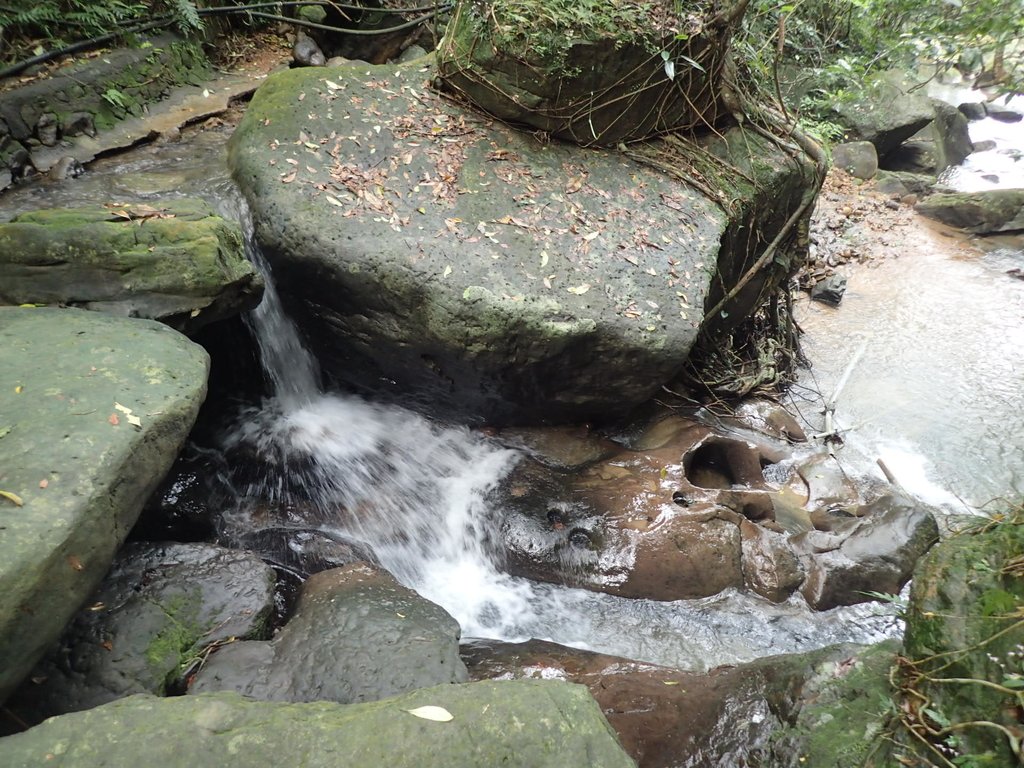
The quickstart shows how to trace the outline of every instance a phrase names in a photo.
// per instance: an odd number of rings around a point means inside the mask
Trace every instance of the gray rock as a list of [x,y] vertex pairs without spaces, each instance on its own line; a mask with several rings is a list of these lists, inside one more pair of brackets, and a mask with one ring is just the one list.
[[832,151],[832,157],[834,166],[843,170],[852,176],[865,180],[873,179],[878,170],[878,156],[874,145],[868,141],[857,141],[840,144],[834,147]]
[[51,147],[56,145],[59,139],[59,132],[60,124],[57,116],[53,113],[44,113],[38,120],[35,126],[35,136],[43,146]]
[[932,99],[936,118],[909,140],[887,155],[884,168],[891,170],[935,175],[950,167],[958,165],[974,150],[970,137],[968,120],[959,110],[943,101]]
[[372,701],[423,687],[467,680],[466,668],[458,656],[459,625],[444,610],[395,582],[391,576],[362,563],[317,573],[305,583],[296,614],[271,642],[240,642],[219,649],[196,677],[190,693],[231,690],[256,698],[274,701],[307,701],[326,700],[344,703]]
[[847,281],[847,277],[837,273],[829,276],[815,284],[811,289],[810,294],[811,299],[823,303],[833,306],[837,306],[840,304],[846,289]]
[[925,174],[919,174],[901,171],[879,171],[874,181],[876,190],[884,194],[895,195],[901,197],[911,193],[923,196],[930,194],[936,185],[936,176]]
[[427,55],[427,51],[423,47],[414,44],[403,50],[397,61],[399,63],[407,63],[421,58]]
[[926,508],[897,496],[884,496],[861,510],[858,517],[836,526],[832,532],[816,530],[797,535],[791,539],[792,546],[799,554],[807,575],[801,590],[808,603],[817,610],[826,610],[841,605],[850,605],[870,599],[867,592],[898,593],[910,578],[915,563],[938,539],[938,529],[934,517]]
[[131,543],[121,551],[99,589],[63,633],[58,644],[35,669],[8,705],[24,719],[35,722],[50,716],[89,708],[136,693],[164,694],[184,688],[185,678],[198,663],[206,648],[237,639],[256,639],[266,636],[268,620],[274,608],[274,571],[252,554],[205,544],[169,544]]
[[[148,497],[169,468],[192,425],[206,391],[208,360],[204,350],[165,326],[142,320],[129,320],[69,309],[0,308],[0,461],[3,490],[21,497],[22,507],[0,498],[0,659],[0,702],[35,664],[98,585]],[[129,415],[141,421],[138,427],[129,422]]]
[[966,102],[958,105],[957,109],[970,121],[980,120],[986,118],[986,108],[984,103],[976,102]]
[[860,99],[835,106],[838,121],[847,129],[846,140],[864,140],[874,143],[883,166],[886,155],[931,122],[934,118],[934,111],[930,99],[920,90],[912,90],[914,85],[902,71],[890,70],[869,78]]
[[62,132],[64,136],[71,137],[82,135],[94,138],[97,134],[94,115],[89,112],[74,112],[65,119],[62,128]]
[[973,152],[981,152],[990,151],[996,149],[997,145],[995,141],[990,139],[977,142],[973,146]]
[[[546,418],[568,422],[622,411],[647,399],[680,370],[696,340],[713,274],[736,280],[751,257],[744,228],[751,219],[768,238],[792,212],[813,174],[803,158],[792,158],[759,136],[734,129],[701,145],[654,144],[633,149],[684,163],[687,153],[711,153],[747,175],[715,177],[727,199],[737,201],[731,219],[702,192],[615,152],[586,151],[560,143],[543,143],[494,121],[485,121],[422,88],[423,74],[416,68],[351,66],[325,73],[301,68],[273,75],[259,91],[229,145],[229,164],[251,206],[259,240],[280,278],[281,295],[330,376],[379,392],[382,381],[432,407],[483,419],[528,422]],[[740,323],[765,285],[760,276],[727,312],[730,323]],[[293,143],[302,133],[316,149]]]
[[193,332],[204,325],[254,307],[262,297],[263,280],[244,256],[238,227],[218,217],[205,202],[183,198],[157,207],[142,205],[39,210],[19,215],[0,227],[0,302],[12,304],[54,304],[84,308],[125,316],[158,319],[179,330]]
[[1000,122],[1009,123],[1014,123],[1022,121],[1024,114],[1014,109],[994,103],[989,102],[984,105],[986,116]]
[[65,156],[52,166],[47,173],[47,177],[53,181],[62,181],[71,178],[77,178],[85,173],[85,169],[79,161],[73,157],[69,156]]
[[[0,757],[7,768],[27,768],[44,763],[55,768],[90,768],[135,765],[144,754],[146,763],[167,768],[221,767],[238,768],[284,763],[312,768],[336,768],[339,764],[399,768],[490,768],[500,765],[551,768],[586,766],[593,768],[630,768],[634,764],[623,751],[587,688],[554,681],[504,681],[440,686],[373,703],[345,706],[327,702],[292,704],[252,701],[231,693],[161,699],[140,694],[84,712],[54,718],[22,734],[0,739]],[[425,706],[442,707],[452,715],[451,722],[435,722],[414,716],[410,711]]]
[[322,67],[326,65],[326,58],[317,43],[309,36],[299,31],[294,44],[292,53],[294,62],[299,66],[308,67]]
[[916,204],[916,210],[922,215],[976,234],[1016,231],[1024,229],[1024,189],[998,189],[966,193],[947,193],[935,194]]

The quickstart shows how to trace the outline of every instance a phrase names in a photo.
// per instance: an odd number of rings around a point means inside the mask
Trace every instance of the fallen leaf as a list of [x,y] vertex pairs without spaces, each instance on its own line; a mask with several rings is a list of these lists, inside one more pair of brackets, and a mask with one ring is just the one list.
[[24,503],[20,496],[11,492],[0,490],[0,496],[8,500],[17,506],[21,507]]
[[142,425],[141,419],[137,416],[133,415],[127,415],[126,419],[129,424],[137,428],[141,429]]
[[40,488],[44,489],[48,487],[48,480],[44,478],[44,479],[40,480],[39,485]]
[[549,260],[549,254],[545,251],[541,251],[541,262],[540,266],[543,268],[548,264]]
[[590,290],[590,285],[585,283],[579,286],[569,287],[568,286],[567,291],[573,294],[578,295],[582,295],[586,293]]
[[296,177],[296,171],[292,171],[291,173],[287,175],[282,178],[282,183],[293,183]]
[[112,643],[109,641],[104,641],[100,643],[101,647],[108,651],[112,651],[113,649]]
[[444,270],[443,275],[444,278],[446,278],[452,273],[452,269],[450,265],[447,265]]
[[343,89],[343,86],[329,80],[325,80],[325,83],[329,90],[334,91]]
[[23,389],[23,385],[17,385],[14,390],[15,393],[18,394],[22,393]]
[[95,612],[102,610],[107,606],[102,602],[97,602],[92,605],[88,607],[88,611]]
[[130,415],[133,410],[115,401],[114,406],[116,410],[126,415]]
[[66,558],[68,563],[75,571],[80,571],[84,570],[84,566],[76,555],[70,555]]
[[453,715],[447,710],[438,706],[428,705],[405,711],[419,718],[439,722],[448,722],[454,719]]
[[328,203],[337,206],[344,206],[344,203],[340,199],[328,193],[324,195]]
[[120,422],[119,417],[115,414],[111,414],[108,419],[109,423],[114,426],[118,426]]

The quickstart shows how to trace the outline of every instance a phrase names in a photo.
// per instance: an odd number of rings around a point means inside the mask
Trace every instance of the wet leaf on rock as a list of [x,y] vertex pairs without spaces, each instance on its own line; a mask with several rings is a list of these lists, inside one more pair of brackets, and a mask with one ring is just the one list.
[[15,505],[21,507],[24,503],[21,497],[16,494],[12,492],[0,490],[0,497],[6,499]]
[[419,718],[439,722],[448,722],[454,719],[453,715],[447,710],[442,707],[430,705],[420,707],[405,711]]

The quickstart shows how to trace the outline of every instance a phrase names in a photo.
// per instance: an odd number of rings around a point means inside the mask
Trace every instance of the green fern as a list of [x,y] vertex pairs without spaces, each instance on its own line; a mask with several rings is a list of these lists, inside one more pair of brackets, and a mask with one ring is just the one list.
[[201,30],[203,25],[202,20],[197,12],[195,4],[189,0],[167,0],[168,7],[175,19],[175,23],[183,34],[188,34],[189,32]]

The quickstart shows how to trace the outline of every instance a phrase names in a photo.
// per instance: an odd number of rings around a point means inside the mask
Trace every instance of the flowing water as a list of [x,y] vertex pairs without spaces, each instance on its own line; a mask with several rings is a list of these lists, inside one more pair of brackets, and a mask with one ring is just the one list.
[[[224,514],[224,535],[229,539],[261,525],[269,507],[284,510],[287,525],[323,533],[371,555],[401,581],[447,609],[460,622],[464,635],[516,640],[535,637],[637,659],[695,670],[844,641],[871,642],[896,635],[901,627],[888,611],[874,603],[815,614],[797,597],[779,606],[732,590],[704,600],[665,602],[634,600],[512,577],[503,571],[498,532],[502,513],[491,494],[520,457],[517,452],[465,427],[434,423],[411,411],[320,390],[318,368],[278,303],[267,266],[269,287],[262,306],[250,318],[274,396],[242,410],[219,447],[229,461],[246,461],[260,472],[235,475],[236,504]],[[839,312],[809,308],[803,319],[816,379],[806,382],[825,392],[839,381],[850,359],[862,345],[866,350],[844,387],[839,412],[857,427],[847,440],[866,466],[884,455],[903,483],[937,501],[955,502],[954,493],[976,502],[990,495],[1024,490],[1024,466],[1014,440],[1022,431],[1021,371],[1023,284],[1002,275],[997,256],[955,259],[937,255],[932,259],[888,262],[851,279],[851,287]],[[187,144],[141,149],[126,159],[99,161],[84,178],[60,185],[34,184],[3,198],[8,212],[115,199],[148,201],[186,194],[208,199],[225,215],[244,219],[242,207],[223,167],[223,135],[212,131]]]
[[[905,247],[881,260],[847,269],[849,283],[842,305],[835,309],[805,301],[798,320],[806,331],[803,348],[813,365],[793,393],[795,404],[813,421],[821,422],[813,404],[800,402],[803,391],[815,391],[830,395],[847,375],[838,398],[838,414],[847,444],[841,459],[866,468],[880,457],[904,486],[924,499],[961,513],[999,499],[1024,497],[1024,328],[1024,281],[1007,273],[1024,267],[1024,239],[1020,235],[978,238],[965,242],[921,221],[907,235]],[[963,192],[1024,186],[1024,123],[1007,124],[989,118],[969,124],[973,141],[996,140],[996,149],[972,154],[963,165],[945,172],[941,182]],[[959,88],[935,94],[954,104],[981,101],[985,95]],[[1019,97],[1010,106],[1024,110],[1024,98]]]

